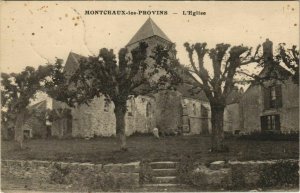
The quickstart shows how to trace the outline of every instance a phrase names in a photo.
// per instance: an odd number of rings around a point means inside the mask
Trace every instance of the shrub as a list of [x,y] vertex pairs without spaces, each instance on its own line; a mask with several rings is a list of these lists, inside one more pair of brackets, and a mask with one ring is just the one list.
[[298,141],[299,139],[299,132],[291,132],[287,133],[275,132],[269,132],[265,131],[265,132],[264,132],[257,131],[253,132],[248,135],[243,135],[238,137],[238,139],[253,140],[266,140],[283,141]]
[[147,182],[153,182],[154,174],[153,176],[153,171],[150,165],[149,164],[150,161],[146,160],[142,160],[140,164],[140,168],[139,179],[140,183],[143,184]]
[[244,169],[240,167],[233,167],[231,168],[232,170],[232,188],[235,190],[240,190],[247,187],[245,183],[245,179],[244,174],[242,170]]
[[224,130],[224,135],[225,139],[229,139],[234,138],[234,136],[233,132],[225,131]]
[[153,137],[153,133],[151,132],[146,133],[142,133],[138,131],[136,131],[132,133],[129,137]]
[[67,184],[68,182],[66,181],[66,177],[70,172],[70,168],[68,167],[61,167],[61,165],[56,163],[55,163],[53,167],[54,167],[54,169],[50,175],[50,180],[52,183],[63,184]]
[[260,177],[259,184],[261,187],[282,186],[293,185],[299,186],[299,175],[298,170],[299,172],[299,167],[298,162],[293,162],[286,160],[284,161],[279,161],[272,165],[264,168],[263,169]]
[[90,191],[100,190],[103,191],[107,191],[116,190],[120,188],[118,187],[115,181],[115,176],[114,178],[113,174],[107,173],[109,174],[102,173],[97,175],[92,176],[88,179],[85,179],[82,185],[83,186]]
[[177,167],[177,174],[178,180],[182,183],[188,184],[192,184],[192,178],[191,180],[192,173],[195,167],[195,161],[192,157],[188,155],[181,158]]

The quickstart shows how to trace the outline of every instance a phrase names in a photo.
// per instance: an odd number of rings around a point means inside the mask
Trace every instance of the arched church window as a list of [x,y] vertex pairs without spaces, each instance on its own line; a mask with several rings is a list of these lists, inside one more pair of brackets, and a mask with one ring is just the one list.
[[150,117],[151,113],[151,103],[147,103],[146,110],[146,117]]
[[201,105],[201,115],[203,118],[207,118],[209,113],[208,107],[207,109],[205,106]]

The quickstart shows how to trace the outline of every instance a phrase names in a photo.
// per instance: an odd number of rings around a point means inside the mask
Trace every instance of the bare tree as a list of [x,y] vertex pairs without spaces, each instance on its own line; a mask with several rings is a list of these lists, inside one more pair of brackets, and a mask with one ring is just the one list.
[[[191,84],[193,84],[195,88],[202,90],[206,95],[209,101],[211,108],[212,139],[212,151],[220,152],[227,149],[224,145],[224,137],[223,126],[224,112],[226,105],[226,99],[235,87],[235,85],[246,80],[239,78],[245,76],[255,78],[255,74],[250,74],[243,70],[243,67],[250,64],[256,64],[260,61],[261,57],[258,56],[260,46],[258,46],[254,54],[252,54],[252,49],[242,45],[238,46],[231,46],[228,44],[221,43],[216,45],[216,47],[212,49],[208,49],[206,43],[198,43],[191,45],[189,43],[185,43],[184,45],[188,54],[191,67],[190,71],[194,80]],[[212,72],[210,73],[209,69],[205,65],[207,55],[209,56],[212,67]],[[194,57],[195,51],[197,56],[197,62],[195,62]]]
[[279,46],[278,50],[278,54],[275,57],[275,61],[279,62],[277,63],[282,63],[286,66],[285,67],[289,69],[292,74],[292,79],[294,83],[299,85],[299,51],[297,48],[297,46],[293,45],[292,48],[286,48],[285,45],[286,47],[285,43],[280,43]]

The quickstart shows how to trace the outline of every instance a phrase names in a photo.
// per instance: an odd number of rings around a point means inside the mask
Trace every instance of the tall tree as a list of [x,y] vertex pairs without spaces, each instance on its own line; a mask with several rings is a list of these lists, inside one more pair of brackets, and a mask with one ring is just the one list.
[[[212,151],[219,152],[225,150],[224,141],[223,123],[224,121],[224,112],[226,105],[226,100],[237,84],[245,80],[241,78],[248,74],[243,69],[244,66],[250,64],[259,62],[260,58],[258,53],[260,46],[258,46],[254,54],[252,54],[252,49],[242,45],[238,46],[231,46],[223,43],[217,44],[215,48],[208,49],[206,43],[197,43],[191,46],[188,42],[184,44],[188,55],[191,67],[190,71],[194,80],[191,84],[205,93],[209,101],[211,108],[212,141]],[[195,51],[197,56],[197,63],[194,61],[194,56]],[[206,64],[208,60],[207,55],[212,63]],[[211,67],[207,66],[211,65]]]
[[[169,50],[159,45],[152,51],[156,54],[152,55],[153,63],[146,62],[147,56],[147,49],[148,45],[145,43],[140,43],[138,47],[129,52],[126,48],[121,49],[118,54],[118,60],[113,51],[105,48],[101,49],[98,56],[93,57],[83,58],[80,60],[78,69],[68,78],[60,62],[56,64],[56,69],[53,73],[53,79],[47,83],[48,94],[57,100],[65,102],[72,107],[83,104],[89,104],[96,97],[105,96],[105,100],[113,103],[115,107],[114,112],[116,119],[116,133],[120,141],[120,146],[122,150],[126,150],[125,121],[125,116],[127,109],[127,101],[130,97],[148,93],[157,89],[159,83],[151,84],[151,78],[169,63],[170,58],[167,57]],[[170,77],[171,71],[167,69],[158,81],[161,85],[167,77]]]
[[23,139],[23,129],[22,129],[27,113],[27,107],[32,99],[34,99],[37,92],[42,90],[45,83],[45,79],[50,75],[51,69],[51,65],[47,65],[43,66],[40,66],[36,69],[28,66],[24,70],[19,73],[1,73],[1,104],[2,124],[4,125],[10,122],[14,123],[15,139],[22,149]]

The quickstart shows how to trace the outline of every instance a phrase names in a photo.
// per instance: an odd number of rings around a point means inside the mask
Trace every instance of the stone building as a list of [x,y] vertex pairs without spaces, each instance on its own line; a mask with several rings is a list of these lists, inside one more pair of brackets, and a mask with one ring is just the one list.
[[[292,81],[290,72],[285,69],[271,60],[271,62],[266,64],[264,68],[259,75],[259,76],[263,77],[272,70],[272,73],[277,73],[277,77],[288,78],[286,81],[272,80],[264,81],[264,85],[250,85],[243,96],[240,101],[240,121],[242,132],[249,133],[256,131],[261,132],[280,132],[287,133],[292,131],[297,132],[299,131],[299,86]],[[272,47],[272,42],[267,40],[267,42],[263,44],[264,48],[265,57],[273,58]]]
[[[196,95],[191,95],[189,91],[192,85],[180,85],[174,90],[169,90],[161,91],[155,94],[144,96],[140,96],[127,100],[126,126],[125,130],[127,136],[137,133],[150,133],[156,127],[162,132],[166,134],[181,132],[189,134],[206,134],[211,131],[210,116],[210,107],[208,101],[203,92]],[[73,137],[112,136],[116,134],[115,125],[114,104],[107,102],[103,96],[95,98],[89,106],[85,105],[71,109],[72,115],[71,119],[72,125],[70,132]],[[137,47],[141,41],[148,43],[147,53],[148,57],[146,61],[150,65],[155,62],[151,57],[153,48],[159,44],[173,48],[174,44],[160,28],[149,18],[136,33],[126,46],[129,51]],[[68,74],[72,74],[78,67],[81,56],[74,53],[70,53],[65,65],[65,70]],[[60,124],[53,123],[52,134],[61,137],[65,134],[60,130],[64,130]],[[66,105],[53,100],[53,109],[64,108],[68,108]],[[154,79],[160,77],[159,72]],[[170,54],[175,57],[175,52]],[[228,114],[226,110],[225,114]]]
[[[240,103],[241,111],[240,110],[241,118],[241,126],[243,132],[250,133],[256,131],[279,131],[283,132],[298,131],[299,129],[299,86],[293,83],[291,79],[286,80],[288,81],[283,82],[274,80],[266,82],[264,86],[256,85],[250,86],[246,91],[242,98]],[[281,67],[279,67],[281,72],[287,71]],[[265,71],[269,69],[265,69]]]

